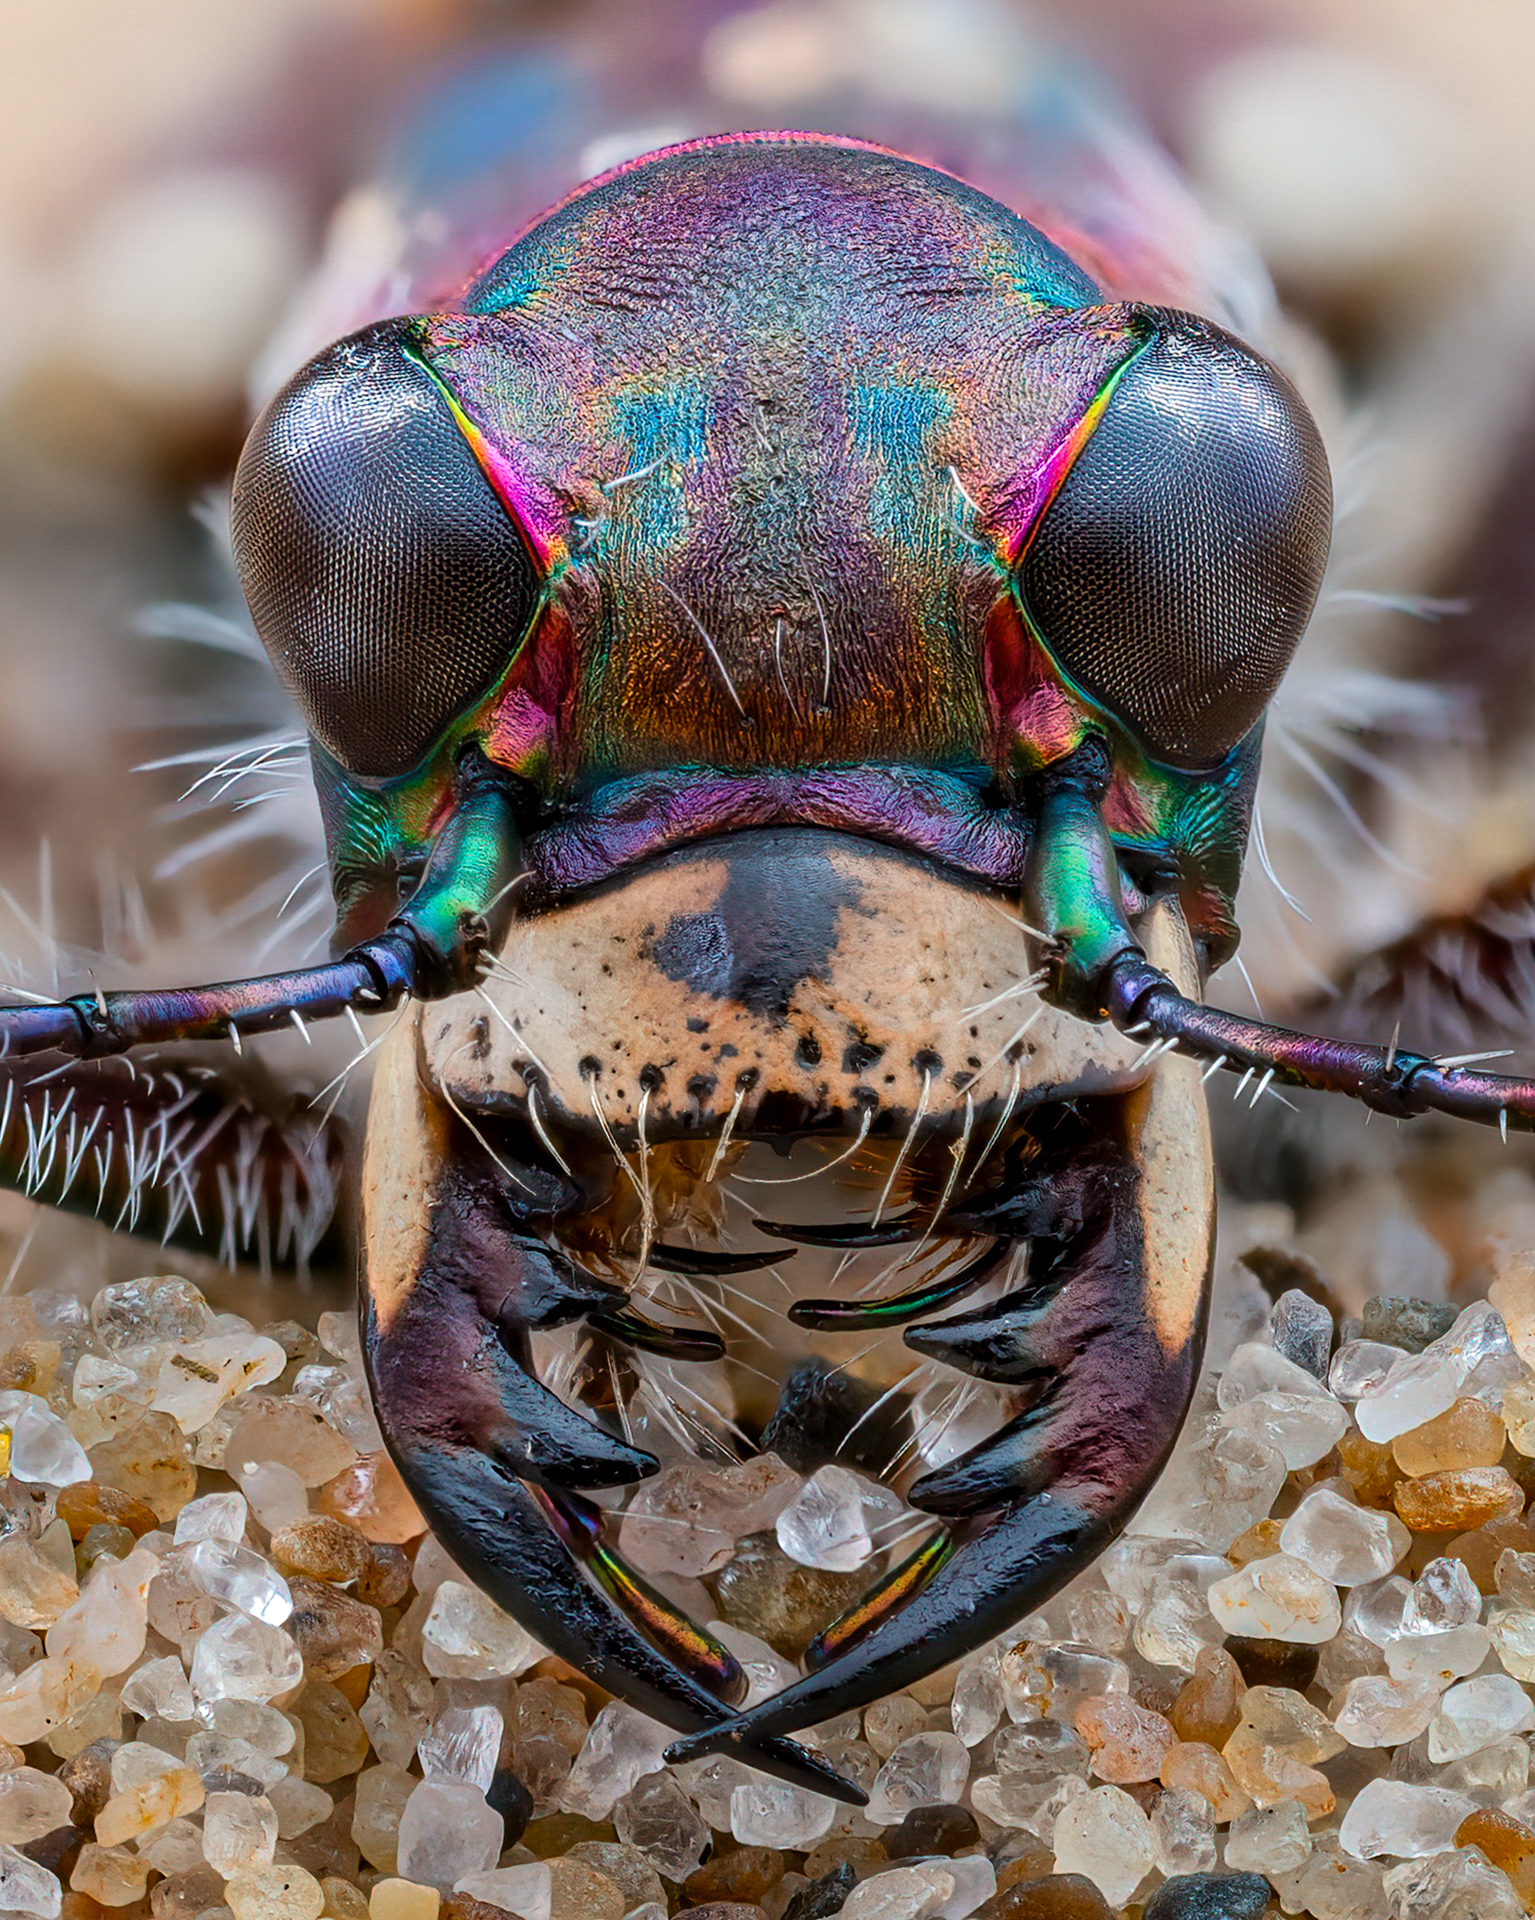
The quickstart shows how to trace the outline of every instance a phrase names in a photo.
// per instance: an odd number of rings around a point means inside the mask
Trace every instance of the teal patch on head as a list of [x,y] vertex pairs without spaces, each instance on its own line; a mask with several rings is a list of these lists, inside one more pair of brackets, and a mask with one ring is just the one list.
[[515,248],[499,260],[493,270],[475,287],[464,301],[463,310],[470,314],[489,316],[528,305],[540,289],[541,277],[518,260]]
[[600,478],[610,514],[622,517],[626,538],[642,541],[646,550],[658,554],[675,549],[686,539],[690,523],[685,490],[686,471],[707,457],[711,407],[709,396],[698,384],[687,383],[665,390],[625,390],[614,395],[607,406],[614,437],[630,449],[626,470]]
[[931,449],[935,434],[952,416],[952,400],[927,386],[907,382],[886,385],[858,384],[848,395],[849,421],[854,451],[866,474],[869,495],[868,522],[871,531],[882,540],[909,540],[920,536],[921,497],[931,495],[928,484],[935,462]]

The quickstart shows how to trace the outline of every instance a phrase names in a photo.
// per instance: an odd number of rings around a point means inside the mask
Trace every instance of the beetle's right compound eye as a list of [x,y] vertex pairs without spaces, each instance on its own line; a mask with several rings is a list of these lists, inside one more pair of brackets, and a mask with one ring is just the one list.
[[485,694],[506,668],[524,636],[540,593],[537,569],[508,511],[492,490],[440,385],[409,345],[407,323],[390,322],[331,347],[293,379],[258,420],[244,449],[235,480],[232,523],[236,559],[258,632],[315,737],[351,774],[395,778],[417,766],[454,718]]

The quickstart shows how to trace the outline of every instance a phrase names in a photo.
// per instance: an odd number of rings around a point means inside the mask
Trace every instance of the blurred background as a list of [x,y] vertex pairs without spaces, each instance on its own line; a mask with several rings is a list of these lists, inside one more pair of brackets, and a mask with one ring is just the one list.
[[[418,221],[410,273],[388,281],[391,208],[367,183],[424,166],[468,171],[489,112],[507,112],[506,47],[540,48],[519,85],[531,129],[565,110],[538,74],[605,73],[581,128],[529,148],[514,226],[590,170],[703,125],[801,124],[855,132],[915,112],[997,114],[1032,72],[1061,66],[1149,128],[1220,222],[1255,242],[1296,325],[1283,336],[1328,429],[1346,521],[1329,607],[1291,709],[1297,751],[1276,775],[1267,840],[1279,881],[1311,915],[1302,919],[1266,879],[1246,910],[1248,965],[1267,1009],[1377,1022],[1411,992],[1455,1001],[1444,1030],[1524,1039],[1535,849],[1535,688],[1526,643],[1535,602],[1535,14],[1519,0],[1048,0],[1024,9],[1002,0],[633,0],[623,6],[436,0],[56,1],[8,12],[0,95],[0,935],[6,978],[36,989],[251,970],[324,948],[327,903],[301,755],[278,747],[226,791],[220,756],[287,724],[231,594],[218,504],[257,395],[322,342],[430,281],[434,231]],[[50,1226],[27,1267],[144,1270],[145,1252]],[[1487,974],[1445,986],[1442,955],[1496,923]],[[402,140],[447,72],[457,106]],[[19,1245],[37,1210],[0,1198],[0,1233]],[[294,1044],[270,1050],[277,1070],[326,1077]],[[619,74],[629,118],[608,126],[601,103]],[[176,797],[208,773],[201,809]],[[1385,964],[1360,958],[1404,942]]]

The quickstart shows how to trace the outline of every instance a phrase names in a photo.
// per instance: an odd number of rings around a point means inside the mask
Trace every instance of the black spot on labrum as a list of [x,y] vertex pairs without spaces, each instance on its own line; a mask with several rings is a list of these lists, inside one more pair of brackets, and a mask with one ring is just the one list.
[[839,912],[859,905],[859,887],[835,870],[827,850],[799,839],[793,847],[793,860],[772,863],[773,885],[764,885],[764,867],[746,851],[730,863],[724,888],[714,911],[675,916],[652,943],[651,955],[667,976],[711,997],[736,1001],[758,1017],[783,1021],[802,980],[826,976],[836,943]]
[[668,977],[702,993],[723,997],[728,991],[734,960],[725,923],[718,912],[674,916],[650,950],[656,963]]

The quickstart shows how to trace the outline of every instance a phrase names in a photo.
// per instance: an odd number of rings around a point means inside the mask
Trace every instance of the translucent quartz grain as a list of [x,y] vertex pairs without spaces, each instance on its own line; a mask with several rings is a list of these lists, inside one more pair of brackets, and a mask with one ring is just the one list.
[[1472,1625],[1436,1633],[1402,1634],[1387,1641],[1384,1651],[1388,1672],[1396,1679],[1435,1679],[1442,1685],[1477,1672],[1485,1659],[1492,1643],[1487,1627]]
[[1242,1699],[1240,1723],[1223,1748],[1223,1756],[1240,1786],[1261,1807],[1292,1798],[1316,1814],[1331,1811],[1332,1796],[1323,1777],[1314,1770],[1345,1749],[1344,1737],[1302,1694],[1286,1688],[1260,1686],[1249,1689]]
[[335,1801],[323,1787],[289,1773],[269,1787],[267,1795],[277,1819],[279,1839],[291,1840],[303,1834],[319,1823],[329,1819],[335,1808]]
[[1488,1631],[1493,1653],[1506,1673],[1523,1682],[1535,1682],[1535,1610],[1520,1608],[1495,1608],[1489,1616]]
[[1183,1553],[1168,1561],[1152,1581],[1141,1616],[1134,1622],[1133,1643],[1136,1651],[1153,1665],[1191,1673],[1202,1652],[1217,1643],[1221,1634],[1211,1615],[1207,1597],[1212,1586],[1230,1572],[1230,1560],[1210,1553]]
[[[1258,1432],[1234,1430],[1224,1424],[1203,1435],[1192,1429],[1185,1436],[1133,1524],[1139,1532],[1125,1543],[1124,1552],[1166,1547],[1170,1537],[1222,1553],[1236,1536],[1267,1514],[1285,1480],[1287,1467],[1277,1448]],[[1168,1537],[1152,1543],[1142,1539],[1147,1533]],[[1105,1563],[1105,1575],[1112,1589],[1119,1590]]]
[[9,1437],[9,1473],[27,1482],[57,1487],[91,1479],[91,1462],[72,1432],[44,1398],[29,1392],[0,1390],[0,1432]]
[[1037,1642],[1029,1639],[1004,1650],[998,1667],[1007,1712],[1013,1720],[1028,1720],[1041,1713],[1069,1722],[1077,1704],[1083,1699],[1109,1693],[1129,1693],[1130,1671],[1125,1661],[1066,1643]]
[[237,1548],[246,1536],[246,1524],[250,1519],[250,1505],[243,1494],[204,1494],[200,1500],[188,1500],[179,1514],[171,1536],[179,1548],[191,1548],[203,1540],[213,1540],[228,1548]]
[[640,1573],[673,1573],[686,1578],[717,1571],[729,1560],[740,1537],[771,1527],[801,1487],[801,1477],[771,1454],[722,1471],[705,1471],[692,1466],[669,1467],[637,1488],[620,1521],[619,1550]]
[[954,1803],[960,1799],[969,1773],[970,1755],[963,1742],[951,1733],[920,1733],[902,1742],[883,1763],[875,1778],[863,1816],[875,1825],[895,1825],[915,1808]]
[[172,1819],[196,1812],[204,1803],[205,1791],[200,1775],[166,1756],[161,1756],[167,1763],[164,1771],[113,1794],[95,1820],[95,1839],[104,1846],[114,1846],[136,1839]]
[[923,1865],[888,1869],[857,1885],[840,1909],[842,1920],[923,1920],[944,1910],[955,1892],[955,1880],[946,1863],[932,1862]]
[[424,1780],[414,1786],[401,1815],[397,1840],[397,1867],[400,1877],[447,1892],[465,1875],[483,1872],[495,1866],[503,1846],[504,1828],[501,1816],[489,1806],[479,1788],[452,1781]]
[[86,1895],[101,1905],[114,1908],[132,1905],[142,1899],[146,1891],[150,1862],[126,1847],[105,1848],[94,1842],[86,1842],[80,1849],[70,1876],[70,1890]]
[[825,1571],[850,1573],[865,1565],[873,1550],[871,1529],[881,1508],[875,1506],[871,1512],[868,1483],[845,1468],[829,1464],[812,1474],[775,1519],[775,1534],[781,1551],[798,1564]]
[[1132,1623],[1129,1611],[1121,1597],[1104,1588],[1089,1588],[1071,1596],[1067,1607],[1071,1639],[1105,1653],[1116,1654],[1121,1652],[1129,1639]]
[[1113,1695],[1087,1699],[1077,1707],[1073,1722],[1075,1729],[1092,1751],[1092,1770],[1099,1779],[1124,1786],[1158,1778],[1164,1757],[1177,1740],[1173,1728],[1164,1716],[1136,1704],[1126,1695]]
[[473,1899],[519,1916],[519,1920],[546,1920],[551,1908],[552,1876],[550,1865],[543,1861],[532,1861],[464,1877],[457,1890]]
[[0,1618],[23,1628],[40,1629],[50,1626],[78,1597],[79,1587],[73,1569],[63,1570],[56,1562],[39,1551],[35,1544],[18,1533],[0,1539]]
[[1455,1761],[1506,1738],[1535,1729],[1535,1709],[1525,1688],[1506,1674],[1491,1674],[1470,1679],[1447,1689],[1428,1727],[1428,1757],[1437,1763]]
[[1240,1718],[1240,1699],[1246,1687],[1235,1661],[1223,1648],[1211,1647],[1199,1652],[1192,1677],[1180,1688],[1169,1717],[1177,1735],[1183,1741],[1203,1741],[1219,1748],[1236,1728]]
[[659,1874],[671,1882],[681,1882],[697,1867],[711,1843],[711,1832],[671,1773],[657,1772],[642,1777],[615,1805],[612,1817],[621,1842],[643,1853]]
[[287,1365],[287,1355],[277,1342],[248,1330],[242,1333],[217,1333],[180,1345],[160,1364],[151,1409],[172,1415],[185,1433],[193,1434],[208,1423],[221,1405],[236,1394],[275,1381]]
[[661,1768],[663,1750],[673,1736],[658,1724],[624,1703],[613,1702],[599,1712],[575,1761],[560,1797],[565,1810],[594,1819],[606,1819],[616,1801],[631,1789],[642,1776]]
[[1360,1507],[1324,1485],[1306,1494],[1281,1528],[1280,1545],[1282,1552],[1302,1561],[1324,1579],[1337,1586],[1355,1587],[1388,1575],[1408,1551],[1412,1538],[1407,1528],[1394,1515]]
[[1479,1620],[1482,1605],[1481,1596],[1463,1563],[1453,1557],[1441,1556],[1427,1563],[1405,1597],[1399,1631],[1409,1635],[1428,1634],[1471,1625]]
[[272,1863],[278,1837],[278,1818],[269,1800],[263,1795],[252,1795],[241,1792],[218,1792],[207,1794],[203,1813],[204,1851],[209,1864],[226,1877]]
[[308,1514],[308,1497],[302,1480],[287,1466],[273,1462],[254,1462],[228,1468],[239,1484],[252,1512],[263,1527],[272,1530],[302,1523]]
[[0,1688],[0,1738],[21,1747],[41,1739],[98,1693],[103,1679],[98,1669],[86,1661],[51,1656],[38,1660]]
[[1451,1469],[1397,1482],[1391,1494],[1398,1515],[1415,1532],[1446,1532],[1478,1528],[1494,1520],[1520,1514],[1525,1500],[1520,1486],[1503,1467],[1495,1466]]
[[272,1625],[282,1625],[294,1612],[289,1584],[264,1556],[239,1545],[213,1539],[201,1539],[191,1548],[186,1564],[193,1583],[215,1600]]
[[836,1802],[804,1789],[754,1776],[749,1784],[736,1785],[731,1794],[729,1828],[735,1839],[743,1844],[796,1850],[809,1848],[831,1830],[839,1810]]
[[1435,1853],[1454,1844],[1455,1831],[1476,1807],[1467,1797],[1435,1787],[1386,1778],[1368,1782],[1354,1798],[1339,1827],[1339,1843],[1344,1852],[1363,1859],[1380,1857],[1409,1858]]
[[1077,1794],[1058,1816],[1052,1836],[1057,1874],[1079,1874],[1093,1882],[1113,1907],[1126,1905],[1154,1863],[1155,1851],[1150,1820],[1137,1801],[1122,1789],[1108,1785]]
[[0,1911],[36,1917],[40,1920],[55,1920],[61,1911],[62,1893],[59,1881],[55,1875],[9,1845],[0,1845]]
[[148,1411],[90,1450],[91,1475],[98,1481],[147,1504],[162,1522],[170,1521],[197,1492],[197,1473],[184,1435],[170,1415]]
[[380,1760],[395,1766],[406,1766],[431,1723],[434,1697],[432,1681],[423,1668],[396,1647],[386,1647],[375,1664],[368,1694],[358,1716]]
[[138,1667],[124,1683],[120,1697],[125,1708],[144,1717],[179,1722],[190,1721],[194,1710],[194,1698],[181,1661],[173,1655],[151,1660]]
[[1500,1411],[1509,1441],[1518,1452],[1526,1457],[1535,1456],[1535,1377],[1527,1376],[1510,1384],[1501,1396]]
[[1233,1352],[1217,1383],[1217,1406],[1224,1411],[1231,1410],[1256,1397],[1274,1392],[1323,1399],[1329,1398],[1327,1388],[1310,1372],[1265,1343],[1255,1341],[1241,1344]]
[[1385,1912],[1379,1867],[1342,1853],[1334,1834],[1324,1831],[1312,1835],[1311,1851],[1299,1866],[1286,1872],[1276,1871],[1270,1875],[1271,1883],[1279,1892],[1283,1911],[1309,1913],[1316,1920],[1362,1920]]
[[1402,1355],[1379,1386],[1362,1394],[1355,1404],[1355,1417],[1361,1432],[1370,1440],[1382,1444],[1423,1425],[1449,1410],[1459,1396],[1459,1377],[1450,1361],[1431,1349],[1422,1353]]
[[1424,1731],[1439,1707],[1440,1685],[1432,1679],[1393,1679],[1389,1675],[1371,1674],[1348,1681],[1334,1719],[1338,1730],[1351,1746],[1359,1748],[1392,1747],[1405,1743]]
[[267,1700],[290,1691],[303,1680],[303,1660],[292,1638],[283,1629],[236,1613],[213,1623],[196,1640],[190,1671],[191,1688],[200,1701],[209,1702],[225,1699]]
[[1261,1873],[1270,1876],[1291,1872],[1301,1867],[1311,1853],[1312,1842],[1304,1811],[1294,1802],[1283,1802],[1242,1815],[1233,1821],[1225,1843],[1225,1863],[1232,1871]]
[[323,1682],[309,1681],[289,1710],[302,1729],[304,1740],[303,1766],[307,1779],[324,1785],[340,1781],[355,1773],[367,1758],[369,1741],[360,1716],[337,1687]]
[[1227,1824],[1252,1808],[1251,1798],[1237,1782],[1228,1763],[1216,1749],[1202,1742],[1180,1742],[1171,1747],[1164,1756],[1159,1777],[1165,1787],[1197,1794],[1210,1803],[1217,1823]]
[[422,1661],[427,1671],[440,1678],[485,1679],[518,1674],[542,1655],[532,1637],[481,1591],[454,1581],[445,1581],[438,1587],[422,1630]]
[[357,1461],[357,1451],[328,1425],[314,1405],[304,1399],[257,1396],[251,1400],[229,1434],[225,1455],[225,1470],[237,1475],[261,1464],[281,1464],[293,1472],[306,1488],[318,1488]]
[[[435,1887],[424,1886],[400,1877],[388,1877],[378,1881],[371,1890],[366,1909],[370,1920],[435,1920],[441,1906],[441,1895]],[[547,1902],[544,1911],[547,1916]]]
[[1373,1340],[1357,1339],[1341,1345],[1333,1356],[1329,1367],[1328,1384],[1334,1395],[1343,1401],[1355,1401],[1365,1394],[1376,1391],[1383,1385],[1393,1366],[1401,1356],[1401,1349]]
[[897,1693],[870,1705],[864,1713],[864,1736],[882,1761],[890,1756],[902,1742],[927,1727],[927,1713],[909,1694]]
[[1323,1397],[1279,1392],[1257,1395],[1221,1415],[1222,1422],[1234,1432],[1247,1434],[1273,1447],[1291,1472],[1325,1459],[1348,1428],[1347,1410],[1324,1392]]
[[965,1659],[957,1673],[951,1700],[951,1723],[956,1734],[969,1747],[975,1747],[995,1732],[1004,1712],[999,1657],[995,1648],[987,1648]]
[[315,1509],[354,1526],[371,1542],[395,1544],[413,1539],[425,1531],[426,1523],[393,1463],[385,1452],[364,1454],[315,1491]]
[[73,1794],[57,1777],[30,1766],[23,1766],[0,1773],[0,1843],[22,1848],[68,1822],[72,1814]]
[[398,1857],[398,1831],[405,1804],[418,1783],[412,1775],[397,1766],[379,1765],[364,1769],[357,1778],[350,1832],[366,1861],[379,1871],[390,1874],[396,1872]]
[[1385,1870],[1380,1886],[1393,1920],[1523,1920],[1523,1910],[1505,1876],[1487,1862],[1474,1847],[1437,1851],[1431,1857],[1407,1859]]
[[1174,1788],[1160,1795],[1151,1813],[1154,1863],[1158,1871],[1169,1877],[1213,1871],[1217,1862],[1214,1811],[1210,1802],[1198,1794]]
[[1497,1466],[1502,1457],[1506,1436],[1504,1424],[1497,1412],[1476,1398],[1462,1397],[1443,1413],[1427,1423],[1396,1436],[1392,1442],[1393,1457],[1404,1473],[1412,1477],[1453,1469]]
[[1252,1563],[1210,1586],[1208,1597],[1209,1610],[1224,1632],[1252,1638],[1266,1638],[1317,1645],[1331,1639],[1341,1626],[1341,1611],[1336,1589],[1302,1561],[1290,1555],[1282,1554]]
[[318,1920],[324,1908],[324,1893],[318,1880],[297,1866],[265,1866],[237,1876],[226,1883],[225,1900],[237,1920]]
[[88,1664],[106,1678],[124,1672],[136,1662],[144,1649],[150,1584],[160,1568],[157,1556],[139,1547],[121,1561],[103,1559],[94,1565],[78,1597],[48,1629],[46,1644],[49,1657]]
[[486,1703],[470,1707],[452,1707],[445,1710],[418,1742],[417,1751],[424,1778],[466,1783],[485,1793],[493,1782],[506,1726],[501,1710]]

